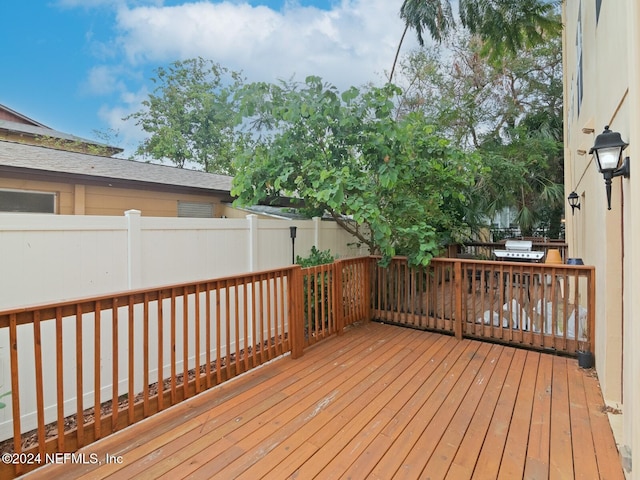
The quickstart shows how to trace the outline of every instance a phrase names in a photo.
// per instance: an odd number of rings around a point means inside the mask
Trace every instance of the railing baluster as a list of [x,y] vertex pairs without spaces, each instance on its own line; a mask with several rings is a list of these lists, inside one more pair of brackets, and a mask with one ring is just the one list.
[[196,395],[201,392],[201,374],[202,376],[200,365],[200,300],[200,284],[196,284],[195,289],[195,320],[194,333],[195,337],[194,344],[195,351],[194,353],[195,391]]
[[273,358],[272,353],[272,320],[271,297],[271,275],[267,273],[266,278],[266,285],[267,323],[267,346],[268,350],[267,354],[269,359]]
[[237,373],[241,371],[241,366],[240,359],[241,355],[240,332],[240,316],[239,307],[240,303],[239,294],[240,296],[239,287],[239,280],[236,278],[234,282],[234,319],[235,341],[235,372]]
[[264,362],[266,359],[264,352],[264,298],[262,294],[262,285],[264,281],[264,275],[259,275],[256,280],[256,305],[258,317],[256,320],[258,328],[258,334],[256,337],[256,344],[259,345],[260,351],[260,362]]
[[215,282],[216,308],[216,377],[216,383],[218,384],[222,382],[222,371],[221,364],[222,360],[221,351],[222,346],[221,333],[221,303],[220,286],[220,282]]
[[[22,453],[21,430],[20,397],[18,377],[19,379],[18,352],[17,323],[16,314],[12,313],[9,317],[9,333],[10,349],[11,379],[11,384],[12,388],[11,393],[12,402],[13,436],[14,453]],[[16,473],[21,473],[23,467],[18,462],[15,467]]]
[[45,448],[45,430],[44,407],[43,378],[42,353],[40,311],[35,311],[33,318],[35,369],[36,398],[37,426],[38,450],[40,455],[44,458]]
[[56,382],[57,422],[58,442],[57,440],[58,451],[65,452],[65,440],[64,429],[65,425],[64,418],[64,376],[63,347],[62,312],[61,307],[56,307],[55,312],[56,352]]
[[280,321],[279,346],[279,354],[281,355],[285,353],[285,346],[286,342],[285,335],[286,331],[285,324],[285,294],[284,289],[285,289],[283,272],[278,272],[279,296],[279,315]]
[[101,407],[101,354],[101,301],[97,300],[94,305],[94,374],[94,435],[96,439],[101,438],[101,420],[102,416]]
[[225,310],[224,314],[226,321],[225,320],[226,328],[226,362],[225,360],[227,378],[231,378],[231,320],[230,295],[230,289],[231,281],[227,280],[225,287]]
[[162,290],[157,290],[157,314],[158,344],[158,364],[157,368],[158,372],[157,379],[157,387],[158,395],[157,399],[158,405],[158,411],[162,411],[164,408],[164,375],[163,371],[164,361],[164,357],[163,353],[164,347],[164,324],[163,303],[164,299]]
[[135,396],[134,383],[135,368],[134,361],[134,347],[135,343],[134,334],[135,319],[134,310],[134,300],[130,294],[128,297],[128,319],[127,317],[128,325],[128,394],[127,398],[128,422],[130,424],[134,423],[134,400]]
[[119,397],[119,345],[118,346],[119,326],[118,309],[119,303],[117,298],[114,298],[112,306],[112,396],[111,415],[112,419],[111,426],[111,431],[114,432],[117,430],[117,422],[119,411],[118,399]]
[[252,336],[251,334],[252,342],[252,352],[253,366],[257,365],[257,345],[259,338],[258,326],[257,319],[257,308],[256,301],[257,297],[256,292],[256,286],[259,281],[259,277],[255,276],[251,276],[251,322]]
[[207,283],[205,292],[206,296],[205,332],[206,338],[205,342],[206,354],[205,365],[206,389],[211,388],[212,384],[211,377],[211,351],[212,347],[211,336],[212,331],[211,326],[213,320],[212,315],[211,298],[212,292],[211,283]]
[[247,285],[244,281],[241,286],[243,301],[243,308],[244,342],[243,352],[244,366],[244,371],[248,371],[250,367],[249,366],[249,360],[250,356],[249,347],[250,349],[249,340],[249,323],[248,298]]
[[149,399],[149,372],[150,368],[149,349],[149,297],[148,292],[145,292],[143,299],[143,414],[145,418],[149,415],[150,410]]
[[170,365],[171,369],[170,388],[170,393],[171,405],[174,405],[177,401],[176,379],[177,373],[176,343],[176,327],[177,329],[176,320],[176,293],[175,288],[171,288],[171,308],[170,327],[171,331],[170,346]]
[[77,407],[76,411],[77,441],[77,445],[80,447],[84,446],[84,422],[83,389],[83,359],[82,336],[82,312],[80,304],[76,304],[76,398]]
[[[320,299],[319,297],[320,305],[320,315],[322,332],[324,337],[328,334],[329,326],[327,319],[326,302],[327,301],[326,294],[326,287],[327,289],[326,280],[326,267],[322,267],[320,273]],[[349,298],[347,295],[347,299]]]
[[183,285],[182,291],[183,315],[182,313],[183,347],[183,353],[182,386],[183,393],[182,398],[185,399],[189,397],[188,392],[188,377],[189,369],[188,358],[189,324],[189,309],[188,305],[189,301],[187,287]]

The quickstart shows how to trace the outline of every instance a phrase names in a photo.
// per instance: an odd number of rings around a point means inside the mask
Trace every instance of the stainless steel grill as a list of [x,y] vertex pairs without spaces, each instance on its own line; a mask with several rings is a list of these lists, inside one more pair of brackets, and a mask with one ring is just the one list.
[[494,250],[494,254],[497,259],[517,261],[534,262],[541,260],[544,256],[544,251],[532,251],[532,242],[528,240],[507,240],[505,243],[505,250]]

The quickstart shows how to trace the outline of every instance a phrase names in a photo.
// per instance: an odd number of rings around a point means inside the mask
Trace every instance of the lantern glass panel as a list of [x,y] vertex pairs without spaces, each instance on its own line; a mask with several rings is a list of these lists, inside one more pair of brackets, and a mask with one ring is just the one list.
[[622,147],[611,147],[609,148],[602,148],[598,149],[597,153],[598,165],[601,172],[608,170],[615,170],[618,166],[621,155]]

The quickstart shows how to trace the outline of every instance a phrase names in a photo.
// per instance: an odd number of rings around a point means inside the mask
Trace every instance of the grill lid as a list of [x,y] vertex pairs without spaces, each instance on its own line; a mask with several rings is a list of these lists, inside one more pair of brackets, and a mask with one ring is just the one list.
[[532,241],[528,240],[507,240],[505,243],[505,249],[509,251],[516,251],[520,252],[527,251],[531,251],[532,247]]

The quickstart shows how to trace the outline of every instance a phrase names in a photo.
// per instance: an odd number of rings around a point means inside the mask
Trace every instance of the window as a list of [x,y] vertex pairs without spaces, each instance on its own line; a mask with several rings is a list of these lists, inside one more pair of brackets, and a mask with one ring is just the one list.
[[29,213],[55,213],[56,193],[51,193],[9,190],[0,190],[0,212]]
[[178,217],[206,218],[213,218],[213,204],[209,203],[200,203],[192,202],[178,201]]

